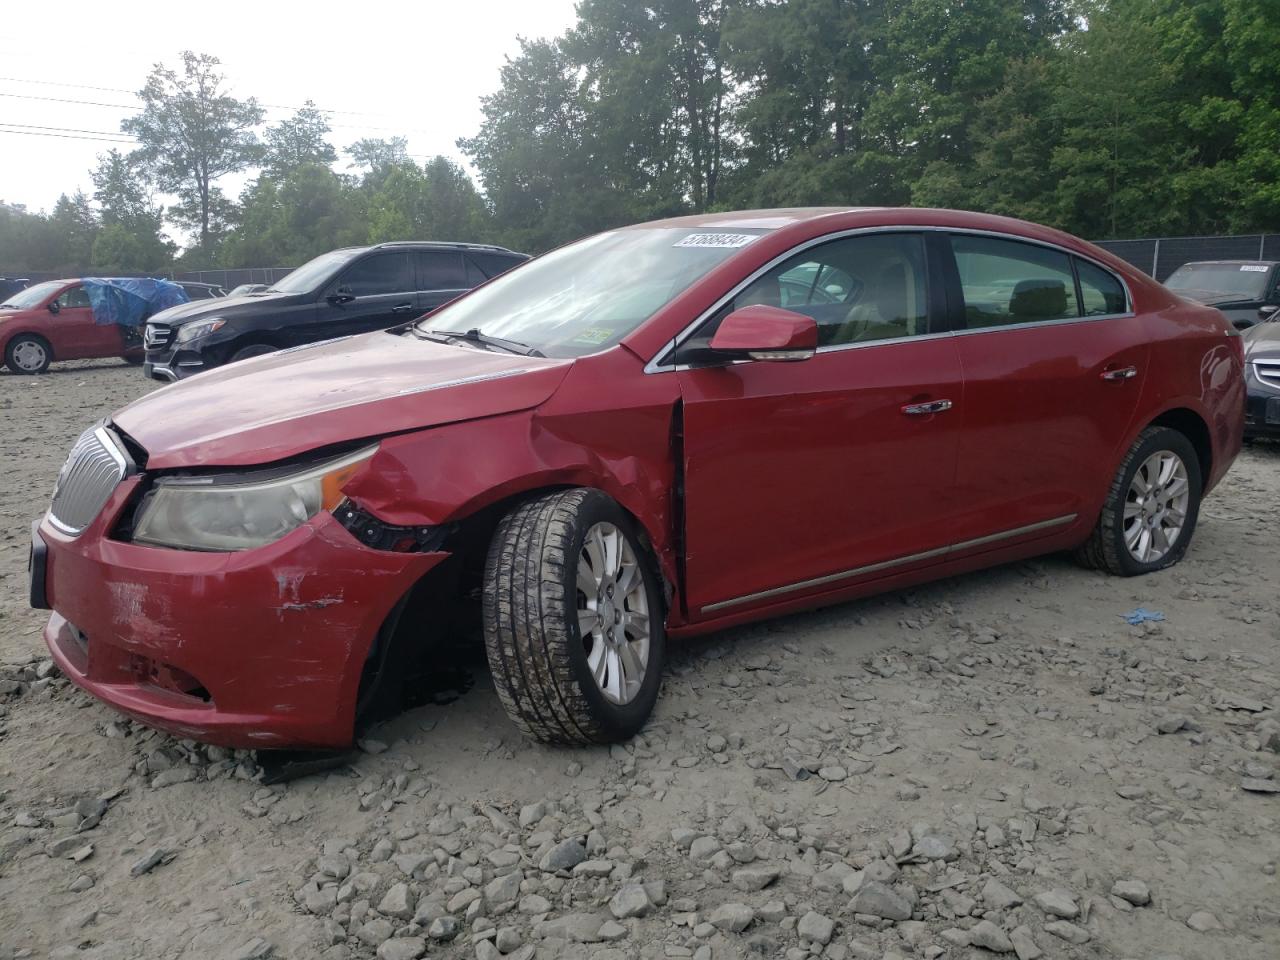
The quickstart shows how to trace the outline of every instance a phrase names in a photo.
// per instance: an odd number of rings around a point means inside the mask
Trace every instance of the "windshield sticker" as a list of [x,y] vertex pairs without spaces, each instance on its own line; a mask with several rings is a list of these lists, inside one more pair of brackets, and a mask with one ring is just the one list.
[[759,237],[755,235],[720,233],[705,233],[701,234],[692,234],[675,243],[674,247],[703,248],[737,248],[745,246]]
[[1267,272],[1268,267],[1261,265],[1246,265],[1241,265],[1240,270],[1243,272],[1256,272],[1263,273]]
[[580,332],[573,338],[573,342],[588,344],[600,344],[605,342],[611,337],[613,332],[609,329],[596,327],[598,328],[588,328]]

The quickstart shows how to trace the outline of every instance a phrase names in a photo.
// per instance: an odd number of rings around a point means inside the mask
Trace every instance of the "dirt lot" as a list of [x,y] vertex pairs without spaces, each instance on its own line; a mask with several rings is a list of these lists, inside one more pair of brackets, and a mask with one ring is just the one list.
[[[1205,509],[1188,559],[1170,571],[1137,580],[1108,579],[1056,556],[718,635],[675,651],[656,716],[640,738],[613,749],[548,749],[522,740],[504,717],[477,653],[466,662],[477,682],[454,702],[417,708],[376,731],[367,751],[337,771],[266,788],[255,758],[176,741],[121,719],[50,672],[39,637],[44,617],[25,606],[28,523],[44,509],[54,476],[73,439],[87,423],[150,388],[137,369],[113,362],[63,367],[36,379],[0,374],[0,932],[0,957],[479,957],[792,957],[868,958],[1099,957],[1272,960],[1280,955],[1280,643],[1277,540],[1280,535],[1280,446],[1249,449]],[[1166,618],[1132,627],[1122,616],[1140,606]]]

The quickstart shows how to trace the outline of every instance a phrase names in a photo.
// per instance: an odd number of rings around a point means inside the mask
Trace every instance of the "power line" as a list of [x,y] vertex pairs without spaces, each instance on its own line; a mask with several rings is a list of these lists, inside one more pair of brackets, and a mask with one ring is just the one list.
[[0,134],[38,136],[87,141],[126,144],[132,145],[132,141],[83,135],[62,134],[58,133],[35,131],[0,129]]
[[93,130],[80,128],[69,128],[58,126],[51,126],[28,124],[4,121],[0,121],[0,126],[17,127],[22,128],[98,135],[123,139],[130,142],[136,141],[136,137],[122,132]]

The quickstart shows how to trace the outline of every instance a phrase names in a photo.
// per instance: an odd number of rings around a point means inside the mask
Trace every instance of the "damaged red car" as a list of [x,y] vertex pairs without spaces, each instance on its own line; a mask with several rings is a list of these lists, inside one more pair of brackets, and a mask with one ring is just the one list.
[[1224,476],[1241,445],[1244,398],[1241,341],[1219,312],[1181,299],[1115,257],[1076,238],[1025,222],[967,213],[908,209],[799,209],[708,215],[650,223],[595,235],[520,266],[418,321],[398,328],[265,356],[163,388],[88,429],[74,446],[32,540],[31,602],[52,609],[45,640],[72,681],[128,715],[181,736],[236,746],[344,747],[378,704],[402,695],[416,658],[470,621],[482,635],[499,698],[519,729],[544,741],[601,743],[640,729],[658,697],[668,640],[1054,551],[1073,551],[1088,566],[1127,576],[1174,564],[1190,546],[1201,500]]

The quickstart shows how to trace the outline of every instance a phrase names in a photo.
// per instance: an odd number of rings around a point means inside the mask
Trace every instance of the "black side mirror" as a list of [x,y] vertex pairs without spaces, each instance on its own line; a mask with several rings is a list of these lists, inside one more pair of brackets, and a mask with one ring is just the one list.
[[61,310],[61,305],[57,299],[51,300],[48,305],[48,309],[52,314],[57,315]]
[[344,285],[338,287],[325,298],[330,303],[336,305],[344,304],[353,301],[355,297],[350,288]]
[[1238,330],[1246,330],[1252,327],[1255,322],[1247,318],[1237,317],[1231,321],[1234,328]]
[[1258,318],[1261,323],[1276,318],[1277,311],[1280,310],[1280,306],[1273,304],[1262,305],[1258,310]]

